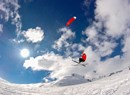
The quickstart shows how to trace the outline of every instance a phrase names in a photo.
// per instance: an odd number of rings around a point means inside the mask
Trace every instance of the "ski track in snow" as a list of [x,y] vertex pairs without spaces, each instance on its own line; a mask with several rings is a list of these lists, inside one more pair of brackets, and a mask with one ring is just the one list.
[[[111,76],[109,77],[104,78],[91,82],[79,84],[75,85],[61,86],[56,85],[56,83],[47,83],[29,84],[13,84],[8,82],[1,79],[0,80],[0,95],[130,95],[130,71],[128,70],[126,70],[122,72]],[[65,83],[67,82],[62,82]],[[66,81],[65,79],[64,81]]]

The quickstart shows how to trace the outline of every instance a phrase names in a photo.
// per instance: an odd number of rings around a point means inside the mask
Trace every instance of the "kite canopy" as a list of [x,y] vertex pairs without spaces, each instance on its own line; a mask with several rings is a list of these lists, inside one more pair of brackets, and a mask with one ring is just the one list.
[[66,26],[68,26],[76,20],[76,16],[75,16],[71,18],[70,18],[66,24]]

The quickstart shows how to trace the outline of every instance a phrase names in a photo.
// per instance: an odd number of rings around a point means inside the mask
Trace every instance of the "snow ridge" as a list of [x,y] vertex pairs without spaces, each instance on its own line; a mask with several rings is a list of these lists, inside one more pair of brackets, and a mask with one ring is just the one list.
[[91,82],[87,80],[82,76],[77,74],[73,74],[72,76],[68,76],[63,78],[58,81],[54,81],[51,83],[47,83],[29,84],[16,84],[10,83],[2,79],[0,79],[0,95],[130,95],[130,70],[128,69],[123,69],[125,70],[115,72],[104,78],[98,79]]

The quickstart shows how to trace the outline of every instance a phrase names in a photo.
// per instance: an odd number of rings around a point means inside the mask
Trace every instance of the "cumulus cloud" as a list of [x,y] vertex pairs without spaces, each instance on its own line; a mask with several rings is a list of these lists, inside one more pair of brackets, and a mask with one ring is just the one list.
[[75,35],[76,34],[69,29],[65,27],[58,30],[60,31],[57,32],[62,33],[63,33],[59,39],[54,42],[53,48],[59,50],[63,47],[67,47],[70,46],[71,42],[70,44],[71,41],[69,40],[72,39]]
[[123,52],[128,52],[129,51],[130,53],[130,37],[126,37],[124,41],[124,45]]
[[94,26],[87,28],[88,29],[84,32],[82,33],[88,36],[89,37],[88,40],[90,40],[96,37],[97,35],[97,31],[95,27]]
[[20,17],[18,9],[20,8],[20,5],[18,4],[18,0],[0,0],[0,18],[1,20],[6,22],[10,20],[12,21],[10,22],[16,26],[17,37],[19,34],[20,34],[22,25],[21,21],[21,17]]
[[125,32],[128,27],[129,27],[130,19],[129,15],[130,11],[130,5],[129,0],[121,1],[123,0],[97,0],[96,5],[97,5],[96,9],[95,13],[96,11],[96,19],[98,19],[100,21],[104,22],[105,26],[105,27],[107,30],[107,34],[114,37],[117,37],[121,35],[127,33]]
[[[98,54],[99,54],[100,57],[108,56],[108,55],[112,54],[112,53],[114,49],[117,45],[116,41],[111,37],[109,36],[105,33],[101,34],[103,33],[98,32],[98,29],[95,28],[98,27],[94,25],[91,27],[87,28],[83,34],[85,34],[87,36],[87,40],[86,38],[85,43],[89,43],[92,47],[93,45],[94,51]],[[102,32],[104,32],[103,30]]]
[[27,68],[30,67],[34,70],[39,70],[43,69],[48,70],[52,70],[59,69],[56,67],[60,67],[58,65],[59,63],[57,62],[61,61],[62,58],[63,60],[62,56],[57,55],[59,54],[54,54],[52,51],[51,53],[47,53],[41,56],[39,56],[35,58],[33,58],[33,57],[28,60],[25,61],[24,66],[25,67]]
[[44,31],[39,27],[34,28],[36,29],[31,28],[26,31],[22,31],[24,32],[22,33],[24,37],[25,37],[27,41],[34,43],[41,42],[44,38]]
[[96,3],[95,17],[96,21],[88,28],[87,28],[85,32],[83,32],[87,37],[86,42],[89,42],[94,48],[95,52],[99,54],[99,56],[104,57],[102,56],[107,56],[113,53],[114,48],[119,44],[115,40],[118,39],[122,36],[127,34],[129,32],[125,31],[128,30],[130,21],[129,15],[128,15],[130,12],[129,8],[130,9],[129,5],[128,0],[127,0],[123,2],[120,0],[97,0]]
[[55,52],[51,52],[49,53],[44,54],[41,56],[39,56],[35,58],[31,58],[25,61],[24,63],[24,67],[27,68],[31,67],[33,70],[49,70],[54,72],[49,76],[52,78],[59,78],[59,79],[63,77],[68,75],[72,75],[74,73],[83,74],[81,75],[86,74],[84,73],[88,71],[88,68],[83,68],[79,66],[72,66],[76,64],[70,59],[72,58],[67,57],[69,58],[64,58],[63,56],[53,53]]
[[[116,71],[120,69],[122,69],[130,65],[129,62],[130,61],[128,57],[130,56],[129,53],[130,48],[128,44],[129,44],[130,30],[129,28],[130,20],[129,14],[130,12],[130,5],[129,0],[121,1],[123,0],[97,0],[96,2],[95,17],[96,21],[93,22],[92,25],[87,28],[87,29],[82,33],[88,37],[84,40],[84,43],[89,43],[89,45],[93,48],[89,51],[93,52],[93,55],[91,56],[98,56],[96,57],[90,58],[91,62],[90,63],[95,63],[99,64],[95,67],[97,71],[100,75],[105,74]],[[119,52],[123,51],[124,53],[122,57],[119,53],[119,55],[115,55],[113,58],[109,57],[114,51],[115,48],[118,47],[119,44],[117,40],[119,39],[122,39],[120,43],[124,45],[124,49],[123,47],[121,51],[117,51]],[[102,57],[106,57],[104,56],[108,56],[103,62],[101,59]],[[99,60],[98,61],[94,62],[95,58]],[[123,35],[123,40],[122,38]],[[89,58],[89,55],[88,56]]]

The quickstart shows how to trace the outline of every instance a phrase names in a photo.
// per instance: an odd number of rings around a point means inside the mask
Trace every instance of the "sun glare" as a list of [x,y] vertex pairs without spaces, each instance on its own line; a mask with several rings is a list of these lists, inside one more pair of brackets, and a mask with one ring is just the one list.
[[23,49],[20,51],[20,55],[25,58],[29,56],[30,54],[29,50],[27,49]]

